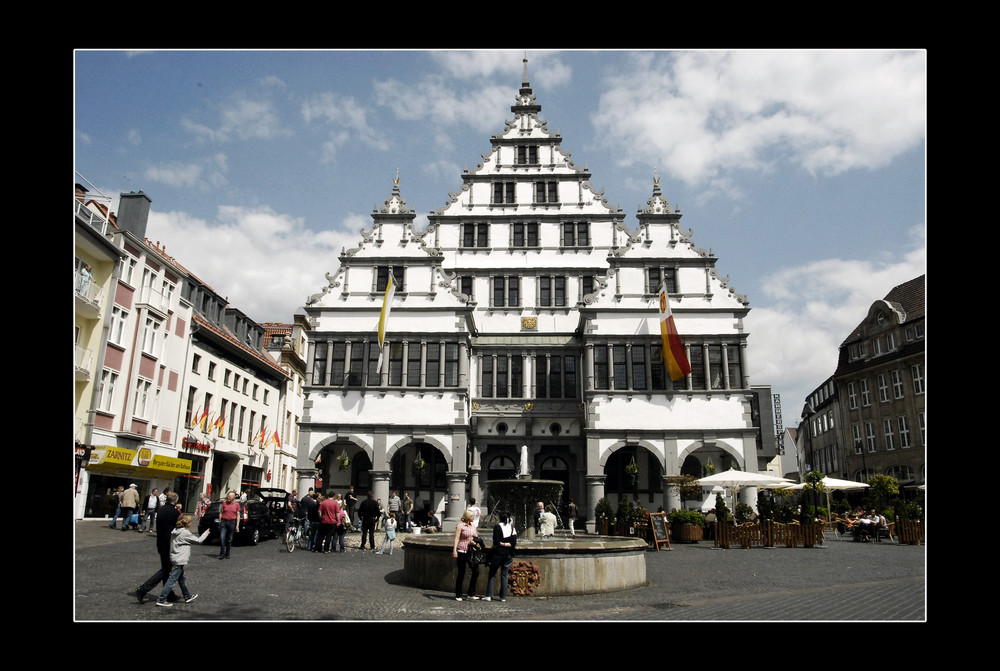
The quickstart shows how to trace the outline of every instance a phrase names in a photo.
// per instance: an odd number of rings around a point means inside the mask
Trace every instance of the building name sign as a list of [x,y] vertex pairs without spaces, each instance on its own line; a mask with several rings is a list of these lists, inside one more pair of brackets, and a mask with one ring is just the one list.
[[209,443],[201,443],[196,440],[188,438],[183,438],[182,443],[183,447],[193,449],[205,451],[210,451],[211,447]]

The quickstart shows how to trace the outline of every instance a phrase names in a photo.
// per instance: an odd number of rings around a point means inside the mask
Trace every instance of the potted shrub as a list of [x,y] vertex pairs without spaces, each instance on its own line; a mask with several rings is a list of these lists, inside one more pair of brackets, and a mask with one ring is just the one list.
[[670,523],[670,533],[672,538],[678,542],[696,542],[703,539],[703,528],[705,524],[705,517],[701,512],[692,510],[673,510],[668,516]]
[[595,506],[595,513],[597,533],[601,535],[608,535],[609,527],[614,521],[614,512],[609,500],[605,497],[600,499]]

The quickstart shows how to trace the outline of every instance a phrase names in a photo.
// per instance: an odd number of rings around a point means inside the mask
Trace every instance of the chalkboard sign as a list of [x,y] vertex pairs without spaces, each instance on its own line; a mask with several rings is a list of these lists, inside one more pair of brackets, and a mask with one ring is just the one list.
[[649,513],[648,515],[655,545],[658,552],[661,544],[666,544],[668,550],[672,550],[669,539],[665,513]]

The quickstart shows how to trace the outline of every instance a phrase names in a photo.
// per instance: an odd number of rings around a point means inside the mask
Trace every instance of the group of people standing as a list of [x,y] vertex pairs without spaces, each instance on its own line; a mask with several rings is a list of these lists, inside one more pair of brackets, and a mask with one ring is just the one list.
[[[359,529],[356,521],[360,523],[361,541],[358,549],[364,549],[368,545],[373,552],[392,554],[393,544],[398,532],[409,531],[412,527],[413,503],[405,492],[402,500],[394,490],[385,508],[370,490],[359,505],[352,485],[343,496],[329,489],[325,494],[311,489],[301,500],[297,500],[297,492],[293,492],[289,500],[289,519],[298,518],[303,525],[307,540],[307,551],[326,553],[346,551],[346,533]],[[375,549],[375,531],[382,529],[385,533],[381,548]]]
[[122,518],[122,531],[129,530],[132,516],[138,514],[138,521],[135,528],[137,532],[147,531],[152,535],[154,532],[156,516],[161,507],[166,504],[166,497],[170,490],[166,487],[161,494],[155,487],[143,499],[138,492],[137,484],[131,483],[127,489],[120,485],[111,497],[110,506],[114,513],[108,528],[116,529],[118,518]]

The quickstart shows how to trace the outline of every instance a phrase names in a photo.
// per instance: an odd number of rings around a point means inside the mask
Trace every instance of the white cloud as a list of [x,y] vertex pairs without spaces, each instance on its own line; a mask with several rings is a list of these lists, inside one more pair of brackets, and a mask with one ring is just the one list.
[[290,321],[296,309],[305,304],[308,297],[321,291],[326,285],[325,274],[337,270],[341,248],[357,246],[362,217],[352,217],[340,228],[317,232],[307,229],[301,220],[277,213],[268,207],[223,206],[219,208],[217,219],[211,222],[192,217],[182,212],[150,213],[149,228],[176,261],[222,296],[227,297],[231,305],[257,321]]
[[768,170],[781,160],[813,174],[834,174],[853,169],[873,169],[887,165],[899,154],[917,145],[924,138],[926,119],[926,54],[922,52],[834,51],[671,52],[633,55],[628,66],[611,74],[592,122],[605,143],[632,152],[621,156],[623,165],[639,162],[655,165],[690,184],[701,185],[732,170]]
[[321,160],[328,162],[334,160],[340,148],[349,142],[359,140],[369,147],[382,151],[388,150],[390,145],[383,134],[372,126],[368,119],[369,111],[352,97],[339,95],[331,92],[325,92],[311,97],[302,104],[301,113],[306,123],[321,122],[332,127],[322,147]]
[[799,403],[836,370],[840,345],[865,317],[872,303],[882,298],[894,287],[926,273],[926,252],[922,228],[914,231],[915,243],[911,250],[874,261],[827,259],[783,269],[763,278],[761,285],[767,307],[753,307],[746,321],[751,381],[771,385],[773,391],[782,394],[785,404],[795,415],[784,418],[786,426],[798,421]]
[[[267,140],[290,136],[292,132],[283,125],[268,90],[252,93],[238,92],[231,95],[224,101],[215,106],[219,121],[214,127],[187,117],[181,120],[182,127],[198,136],[214,142],[225,142],[235,137],[241,140],[256,139]],[[279,88],[280,80],[269,78],[260,82],[265,89]]]
[[226,154],[216,153],[199,161],[184,163],[176,161],[157,165],[149,165],[143,173],[143,177],[148,180],[165,184],[175,188],[191,189],[218,188],[227,184],[226,174],[228,167],[228,160]]

